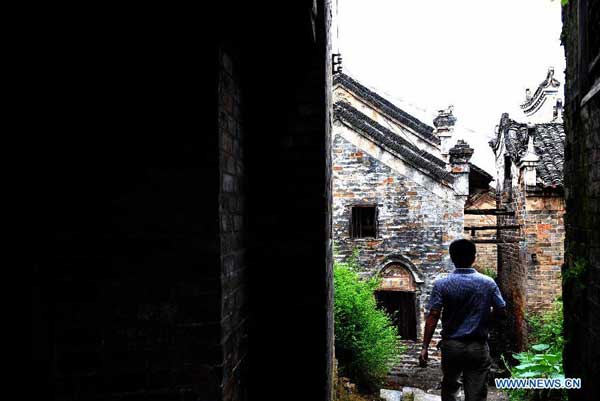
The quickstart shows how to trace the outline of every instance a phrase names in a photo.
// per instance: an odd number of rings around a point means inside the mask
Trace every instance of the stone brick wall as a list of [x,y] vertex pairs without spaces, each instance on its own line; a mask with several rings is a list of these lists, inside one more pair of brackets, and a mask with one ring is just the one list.
[[498,283],[507,303],[507,307],[510,312],[506,324],[508,335],[502,349],[507,350],[520,351],[527,346],[527,331],[526,314],[541,312],[548,309],[561,293],[560,267],[563,260],[564,228],[563,220],[564,210],[564,202],[561,190],[542,192],[526,190],[523,181],[523,175],[517,170],[517,174],[507,188],[498,188],[497,202],[499,207],[515,212],[515,216],[498,216],[498,225],[519,225],[520,229],[510,230],[500,230],[499,238],[510,243],[498,244]]
[[[426,305],[432,285],[435,280],[453,269],[448,253],[449,242],[463,235],[463,215],[464,199],[455,196],[451,188],[443,189],[441,184],[431,182],[428,187],[417,183],[400,174],[370,154],[345,139],[344,129],[337,121],[334,125],[333,156],[333,235],[337,260],[345,260],[356,248],[359,252],[359,260],[363,268],[362,275],[367,276],[380,273],[382,268],[398,263],[405,268],[384,279],[383,286],[416,290],[417,324],[417,338],[422,338]],[[418,368],[418,356],[420,349],[420,340],[415,342],[406,340],[407,352],[403,355],[401,364],[391,369],[389,385],[428,385],[434,389],[439,382],[441,373],[436,362],[436,351],[432,352],[432,362],[428,368]],[[354,205],[377,205],[377,233],[375,238],[352,238],[350,234],[351,210]],[[439,326],[433,342],[434,348],[439,336]],[[434,193],[432,187],[437,186]]]
[[[33,159],[39,162],[32,185],[35,199],[32,304],[32,331],[33,399],[74,400],[282,400],[327,400],[331,398],[332,324],[329,133],[331,69],[328,51],[329,1],[295,3],[269,12],[252,4],[219,2],[219,39],[202,48],[197,21],[186,21],[180,9],[170,24],[163,15],[126,21],[126,27],[112,24],[101,38],[78,29],[52,46],[57,68],[50,83],[60,82],[46,103],[47,115],[39,115],[49,127],[61,127],[61,136],[44,136]],[[276,46],[255,46],[259,40],[272,36],[274,31],[296,51]],[[280,94],[284,81],[288,79],[286,102],[274,102],[271,94]],[[304,382],[289,394],[290,378],[302,377]],[[280,68],[285,58],[292,67]]]
[[244,153],[243,141],[244,131],[241,120],[242,110],[241,88],[239,82],[239,65],[228,51],[222,48],[219,55],[219,105],[218,109],[219,129],[219,146],[220,184],[219,200],[221,277],[222,298],[221,323],[221,341],[223,349],[222,388],[224,401],[245,399],[244,369],[246,369],[248,304],[247,297],[247,267],[245,257],[247,247],[244,234],[245,228],[245,203],[246,199]]
[[561,296],[561,268],[564,258],[564,216],[565,210],[563,194],[555,194],[541,195],[531,194],[527,196],[527,217],[525,221],[524,233],[527,244],[527,258],[528,262],[526,290],[527,301],[526,305],[529,313],[538,313],[551,308],[552,302]]
[[[217,115],[217,57],[213,48],[205,50],[207,72],[189,86],[190,62],[180,44],[151,37],[151,28],[132,53],[126,33],[115,27],[104,37],[102,46],[86,41],[86,46],[78,46],[86,34],[77,35],[54,48],[60,70],[56,76],[62,88],[45,120],[63,128],[61,136],[39,142],[35,188],[37,199],[45,199],[36,206],[33,263],[34,285],[32,355],[36,396],[26,398],[64,400],[212,399],[218,397],[220,382],[221,272],[219,258]],[[78,60],[115,60],[118,54],[119,69],[110,69],[91,61],[75,71],[67,68],[74,53]],[[169,82],[157,78],[170,71],[167,65],[156,60],[156,55],[178,66],[177,74],[169,74]],[[191,95],[197,96],[199,86],[206,90],[192,108]],[[78,92],[84,81],[85,91]]]
[[[563,9],[563,29],[562,38],[567,59],[565,97],[565,129],[566,133],[565,166],[566,212],[565,218],[566,236],[563,294],[565,317],[565,337],[564,364],[566,377],[581,377],[583,389],[570,391],[569,399],[576,401],[590,401],[600,399],[600,386],[597,381],[600,373],[600,257],[600,171],[600,97],[598,93],[584,102],[594,80],[598,78],[598,64],[594,75],[589,72],[587,77],[583,76],[589,67],[589,62],[598,54],[591,51],[598,52],[598,28],[600,24],[600,9],[597,1],[584,2],[571,0]],[[577,9],[587,3],[587,9]],[[586,24],[580,25],[583,20]]]
[[[241,49],[245,63],[242,70],[243,108],[247,200],[246,219],[248,251],[250,322],[248,334],[250,399],[320,400],[330,398],[332,391],[333,302],[331,259],[330,171],[331,59],[328,54],[329,39],[330,1],[290,2],[283,7],[276,7],[277,18],[266,20],[260,15],[270,8],[246,2],[259,21],[246,22]],[[280,37],[284,32],[287,46],[256,45],[267,38]]]
[[[336,136],[333,145],[333,171],[334,221],[333,228],[337,259],[342,260],[348,257],[354,248],[358,249],[360,263],[365,268],[364,275],[376,274],[386,258],[396,255],[401,255],[409,260],[417,269],[418,273],[429,280],[450,268],[450,264],[447,249],[449,243],[459,235],[455,221],[462,227],[462,211],[458,204],[442,199],[425,188],[412,182],[350,143],[340,136]],[[373,238],[350,238],[351,208],[356,205],[377,205],[377,236]]]
[[[497,244],[492,244],[476,243],[477,257],[474,267],[480,270],[486,268],[497,272]],[[492,209],[496,208],[496,203],[495,194],[491,193],[483,193],[472,196],[474,197],[467,202],[465,209]],[[464,226],[497,226],[497,216],[487,215],[477,215],[465,214],[464,219]],[[465,238],[470,239],[492,239],[496,238],[496,230],[482,230],[480,231],[475,231],[475,236],[471,236],[471,231],[464,231]]]

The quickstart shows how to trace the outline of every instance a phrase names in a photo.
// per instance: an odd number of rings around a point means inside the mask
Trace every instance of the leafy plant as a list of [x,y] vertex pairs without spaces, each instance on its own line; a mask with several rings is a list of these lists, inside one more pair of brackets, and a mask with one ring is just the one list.
[[497,275],[496,271],[494,269],[485,267],[487,268],[483,268],[479,269],[479,271],[480,273],[492,278],[492,279],[496,279]]
[[[532,344],[526,352],[514,354],[513,358],[519,362],[513,367],[502,357],[505,365],[513,378],[564,378],[562,354],[564,344],[563,327],[563,307],[562,300],[558,298],[550,311],[539,315],[527,315],[527,321],[529,325],[529,340]],[[551,390],[530,390],[520,389],[507,391],[511,401],[536,400],[543,400],[549,398]],[[566,391],[562,390],[561,397],[566,400]]]
[[543,314],[537,314],[529,315],[526,317],[529,327],[529,343],[535,343],[550,344],[550,351],[562,351],[564,346],[563,323],[564,319],[563,314],[563,304],[560,298],[554,302],[552,309]]
[[398,329],[392,323],[391,319],[384,311],[377,308],[374,292],[379,287],[379,279],[375,278],[361,280],[357,272],[359,268],[358,256],[355,251],[346,263],[335,262],[334,267],[334,277],[335,297],[334,308],[335,330],[335,348],[340,367],[344,374],[360,385],[372,388],[382,383],[392,364],[397,362],[403,349],[399,341]]

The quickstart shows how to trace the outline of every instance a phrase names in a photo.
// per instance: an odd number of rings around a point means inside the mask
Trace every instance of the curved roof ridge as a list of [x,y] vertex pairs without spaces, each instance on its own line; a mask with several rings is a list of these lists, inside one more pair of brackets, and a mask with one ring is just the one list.
[[391,117],[395,119],[409,127],[429,141],[439,145],[441,141],[434,133],[434,128],[405,111],[401,109],[393,103],[346,74],[342,73],[337,73],[334,77],[333,84],[340,84],[351,91],[358,95],[365,100],[374,104]]
[[520,105],[521,109],[528,111],[529,109],[533,109],[540,105],[540,103],[545,95],[545,90],[548,88],[557,88],[560,86],[560,82],[554,77],[554,69],[552,66],[548,71],[545,80],[540,83],[532,96],[526,99],[526,101]]
[[449,172],[445,170],[445,162],[433,155],[417,147],[408,141],[370,118],[346,102],[337,101],[334,105],[334,111],[335,117],[349,124],[360,132],[363,136],[367,136],[371,140],[382,146],[390,149],[418,167],[424,169],[437,180],[452,183],[454,182],[454,176]]

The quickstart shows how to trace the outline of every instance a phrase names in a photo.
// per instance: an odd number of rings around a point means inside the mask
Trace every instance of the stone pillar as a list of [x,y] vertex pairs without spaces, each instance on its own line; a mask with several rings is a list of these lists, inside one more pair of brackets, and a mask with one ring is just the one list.
[[469,194],[469,171],[470,173],[469,161],[474,151],[464,140],[458,140],[455,146],[449,150],[449,161],[451,169],[451,172],[455,178],[454,183],[454,190],[457,196],[462,197],[465,202]]
[[450,145],[454,131],[454,127],[456,119],[453,115],[453,106],[451,105],[445,110],[438,110],[438,116],[434,118],[433,123],[436,128],[435,133],[439,137],[441,142],[440,146],[441,154],[444,160],[448,163],[448,157],[449,153]]
[[519,162],[518,166],[521,171],[524,179],[524,183],[526,187],[535,187],[537,183],[536,170],[537,165],[539,161],[539,158],[535,152],[534,143],[535,130],[535,126],[530,124],[528,127],[528,147],[527,151],[524,155]]

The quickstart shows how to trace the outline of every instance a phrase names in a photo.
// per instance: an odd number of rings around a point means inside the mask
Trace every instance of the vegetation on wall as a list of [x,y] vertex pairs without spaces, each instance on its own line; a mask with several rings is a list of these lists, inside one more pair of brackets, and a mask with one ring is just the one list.
[[348,377],[353,381],[365,388],[372,389],[381,384],[389,370],[390,364],[398,362],[400,355],[403,351],[398,333],[398,328],[393,325],[390,317],[382,310],[377,308],[374,292],[381,282],[375,277],[364,280],[360,279],[358,273],[359,268],[357,250],[353,255],[346,263],[335,262],[334,267],[334,275],[335,297],[334,308],[335,330],[335,344],[336,356],[339,362],[340,373]]

